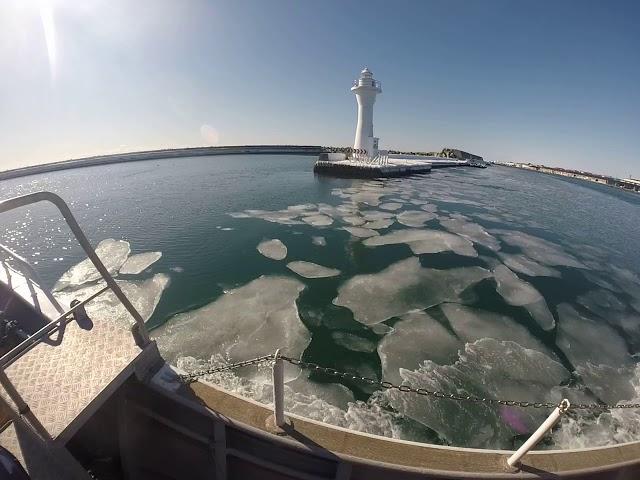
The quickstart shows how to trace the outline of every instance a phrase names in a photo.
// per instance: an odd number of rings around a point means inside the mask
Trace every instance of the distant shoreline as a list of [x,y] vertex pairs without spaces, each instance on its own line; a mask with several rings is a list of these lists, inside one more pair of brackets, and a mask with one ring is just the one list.
[[0,172],[0,180],[8,179],[62,170],[109,164],[179,157],[243,154],[260,154],[319,155],[323,150],[322,146],[278,145],[241,145],[237,146],[195,147],[134,152],[88,157],[17,168]]

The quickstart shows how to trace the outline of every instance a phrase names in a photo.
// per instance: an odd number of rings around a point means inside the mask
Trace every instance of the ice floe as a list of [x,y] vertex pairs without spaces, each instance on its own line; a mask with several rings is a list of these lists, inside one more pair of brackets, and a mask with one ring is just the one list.
[[378,206],[378,208],[385,210],[391,211],[395,211],[401,208],[402,208],[402,203],[393,202],[389,202],[387,203],[383,203]]
[[331,333],[332,339],[339,345],[349,350],[359,352],[370,353],[376,351],[376,343],[370,340],[347,332],[335,331]]
[[[201,359],[209,359],[215,353],[219,353],[231,363],[273,353],[278,348],[282,348],[283,353],[298,358],[310,342],[310,334],[299,317],[296,304],[299,293],[304,289],[304,284],[295,278],[275,276],[262,276],[242,286],[229,291],[204,307],[176,315],[154,331],[153,335],[166,359],[171,362],[182,356],[191,356]],[[288,379],[298,375],[298,370],[288,368]]]
[[533,260],[522,254],[514,254],[499,252],[498,255],[507,267],[513,271],[532,277],[536,276],[557,277],[561,276],[560,272],[554,269],[541,264]]
[[436,218],[436,215],[430,212],[418,211],[404,211],[396,216],[396,220],[400,223],[406,226],[413,227],[422,227],[428,221]]
[[497,251],[500,250],[500,242],[491,235],[480,225],[466,220],[464,218],[458,217],[459,218],[441,219],[440,223],[444,228],[453,233],[460,235],[493,251]]
[[367,228],[361,227],[343,227],[343,229],[350,233],[352,236],[360,238],[366,238],[380,235],[378,231]]
[[[124,240],[106,239],[100,242],[94,250],[110,274],[115,274],[125,262],[129,256],[130,252],[130,243]],[[95,268],[91,260],[87,258],[74,266],[64,273],[55,285],[54,290],[60,290],[69,286],[78,286],[88,282],[92,282],[101,278],[100,274]]]
[[524,327],[505,315],[452,303],[446,303],[440,307],[447,318],[451,327],[459,338],[465,342],[472,342],[484,338],[492,338],[498,340],[506,340],[515,342],[524,347],[542,352],[553,358],[553,354],[534,336]]
[[349,215],[347,216],[341,217],[344,222],[354,226],[358,226],[363,225],[366,221],[367,220],[363,218],[358,216],[353,216]]
[[557,307],[559,318],[556,344],[563,351],[585,383],[598,397],[609,403],[614,403],[632,398],[635,392],[631,383],[634,362],[628,351],[625,341],[614,329],[605,323],[588,317],[582,314],[569,304],[562,304]]
[[[467,343],[454,364],[440,365],[428,360],[415,370],[400,369],[400,375],[407,384],[431,390],[483,397],[525,401],[551,401],[551,389],[568,380],[569,373],[562,365],[544,354],[521,346],[513,342],[485,338],[472,343]],[[385,397],[397,412],[427,426],[438,433],[448,443],[480,448],[511,448],[514,435],[531,433],[545,419],[548,413],[537,409],[519,409],[507,407],[497,407],[482,403],[467,403],[409,395],[393,390],[384,391]]]
[[502,265],[496,267],[492,270],[497,284],[496,291],[503,297],[505,301],[511,305],[524,307],[531,315],[541,328],[545,330],[550,330],[554,328],[555,322],[553,316],[549,310],[545,300],[538,290],[530,284],[518,278],[508,267]]
[[378,220],[370,221],[364,224],[363,227],[365,228],[378,230],[379,229],[385,229],[392,225],[395,221],[392,219],[380,219]]
[[364,324],[371,325],[382,322],[389,318],[402,315],[416,309],[423,309],[448,301],[453,302],[460,301],[460,294],[469,287],[482,280],[491,276],[490,272],[480,267],[469,267],[440,270],[423,268],[417,258],[412,257],[397,262],[378,273],[357,275],[344,282],[338,289],[338,296],[333,300],[334,304],[348,308],[352,311],[356,320]]
[[132,255],[128,258],[119,270],[119,274],[139,274],[156,262],[162,257],[162,252],[146,252],[144,253]]
[[477,253],[470,241],[462,237],[450,233],[437,230],[425,229],[405,229],[403,230],[396,230],[386,234],[365,240],[364,244],[368,246],[377,246],[397,244],[403,243],[408,245],[414,254],[436,253],[450,251],[463,256],[476,257]]
[[458,351],[463,345],[455,336],[431,316],[421,310],[403,315],[394,325],[394,330],[382,338],[377,347],[382,366],[383,380],[395,383],[402,383],[400,369],[417,369],[423,361],[430,360],[438,364],[447,364],[452,363],[457,359]]
[[505,230],[496,230],[495,232],[499,233],[503,241],[510,245],[519,247],[528,257],[546,265],[559,266],[563,266],[579,268],[586,268],[583,264],[573,256],[563,250],[563,248],[556,244],[548,241],[522,232]]
[[271,259],[276,260],[282,260],[286,258],[287,254],[287,248],[281,240],[277,239],[273,239],[267,240],[261,242],[257,247],[258,252],[264,256]]
[[326,246],[327,244],[326,238],[322,236],[312,236],[312,243],[317,246]]
[[321,214],[315,215],[316,214],[302,217],[302,221],[310,225],[315,226],[327,226],[333,224],[333,218],[326,215]]
[[319,265],[315,263],[304,261],[292,261],[287,264],[287,268],[299,275],[305,278],[311,279],[332,277],[340,274],[340,270]]

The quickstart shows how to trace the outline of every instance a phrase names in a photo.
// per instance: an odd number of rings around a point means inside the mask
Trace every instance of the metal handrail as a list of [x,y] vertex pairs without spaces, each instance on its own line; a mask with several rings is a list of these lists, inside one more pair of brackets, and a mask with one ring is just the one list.
[[[4,245],[0,243],[0,250],[4,251],[9,256],[16,260],[24,267],[28,270],[30,277],[25,277],[26,280],[34,282],[37,286],[42,287],[42,282],[37,272],[28,261]],[[41,288],[44,294],[58,312],[59,313],[65,312],[64,310],[55,297],[47,289]]]
[[135,322],[131,329],[135,340],[138,345],[143,349],[150,341],[149,336],[146,326],[142,317],[122,291],[100,259],[82,230],[65,201],[59,196],[51,192],[43,191],[0,201],[0,214],[21,207],[44,201],[52,203],[60,212],[76,239],[83,249],[85,253],[101,276],[106,283],[108,288],[112,290],[114,294],[132,316]]
[[60,315],[59,317],[47,324],[31,335],[0,358],[0,369],[4,369],[19,358],[26,350],[37,342],[45,337],[64,323],[65,325],[73,320],[72,314],[97,297],[107,291],[110,287],[106,286],[76,304],[75,304],[68,310]]

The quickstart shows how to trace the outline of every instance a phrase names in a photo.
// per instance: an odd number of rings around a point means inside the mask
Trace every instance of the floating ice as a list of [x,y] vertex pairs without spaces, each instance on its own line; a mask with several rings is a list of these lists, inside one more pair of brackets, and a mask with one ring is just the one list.
[[397,221],[402,224],[411,227],[420,227],[424,226],[424,223],[437,217],[436,215],[430,212],[416,211],[406,211],[401,213],[396,216]]
[[553,358],[553,354],[523,326],[517,323],[507,316],[454,303],[447,303],[440,306],[457,336],[465,342],[472,342],[484,338],[513,341],[523,347],[542,352]]
[[399,321],[394,324],[394,331],[384,336],[378,345],[378,351],[382,366],[383,380],[395,383],[401,383],[400,368],[417,369],[423,361],[430,360],[438,364],[446,364],[453,363],[457,358],[458,351],[463,345],[458,339],[430,315],[421,311],[415,311],[402,316]]
[[162,257],[162,252],[147,252],[133,255],[128,258],[119,270],[119,274],[138,274],[142,272]]
[[504,299],[508,303],[515,306],[521,306],[525,308],[544,331],[553,329],[555,325],[555,321],[542,295],[530,284],[520,279],[510,270],[506,266],[502,265],[493,269],[494,276],[497,285],[496,290]]
[[349,308],[353,313],[356,320],[364,324],[371,325],[382,322],[390,317],[402,315],[412,310],[427,308],[446,301],[460,301],[460,294],[467,288],[483,279],[491,276],[490,272],[480,267],[469,267],[444,270],[422,268],[417,258],[413,257],[399,261],[378,273],[357,275],[343,283],[338,290],[338,296],[333,300],[334,304]]
[[[376,403],[376,398],[370,399],[367,403],[353,401],[353,394],[345,387],[339,384],[322,384],[310,381],[302,375],[284,385],[284,408],[288,412],[318,421],[353,430],[395,438],[402,437],[401,429],[396,419],[396,415],[385,410]],[[242,396],[247,397],[264,404],[273,404],[270,375],[264,375],[257,378],[248,379],[237,376],[237,372],[222,372],[214,375],[207,375],[204,379],[219,385],[226,390]],[[206,363],[190,357],[181,357],[178,362],[178,367],[188,372],[224,365],[228,362],[216,359]]]
[[350,333],[337,331],[331,333],[331,336],[337,344],[349,350],[359,352],[370,353],[376,350],[376,344],[370,340]]
[[[147,280],[120,280],[116,281],[127,298],[145,321],[151,317],[164,291],[169,283],[169,276],[160,273]],[[107,291],[86,304],[86,310],[90,318],[125,324],[133,323],[134,319],[111,291]],[[102,282],[86,285],[74,290],[64,290],[53,293],[62,306],[68,307],[73,299],[82,300],[97,292],[106,285]]]
[[522,254],[508,254],[510,253],[499,252],[498,255],[507,267],[514,271],[521,273],[528,276],[536,276],[561,277],[560,272],[554,269],[538,263]]
[[299,275],[305,278],[313,279],[318,278],[324,278],[336,276],[340,274],[340,270],[326,267],[311,262],[301,261],[294,261],[287,264],[287,268]]
[[381,219],[379,220],[371,221],[364,224],[363,227],[365,228],[378,230],[376,229],[383,229],[387,228],[393,224],[395,220],[391,219]]
[[312,239],[312,243],[317,246],[326,246],[327,244],[325,237],[321,236],[313,236]]
[[374,221],[394,218],[395,214],[389,212],[377,211],[368,210],[361,212],[363,217],[368,221]]
[[432,204],[422,204],[420,208],[425,211],[432,213],[438,212],[437,211],[438,209],[436,205]]
[[313,215],[302,217],[302,221],[313,226],[327,226],[333,224],[333,218],[322,214],[317,215]]
[[383,203],[378,206],[381,209],[390,211],[394,211],[399,209],[402,207],[402,203],[393,202],[389,202],[387,203]]
[[366,221],[367,220],[363,218],[358,216],[345,216],[341,218],[344,222],[354,226],[358,226],[363,225]]
[[472,243],[466,239],[450,233],[437,230],[421,229],[422,230],[406,229],[402,230],[396,230],[381,236],[365,240],[364,244],[368,246],[376,246],[406,243],[415,254],[436,253],[448,251],[452,251],[457,254],[465,256],[476,257],[477,253],[473,247]]
[[[426,389],[481,397],[528,401],[551,401],[551,389],[568,379],[569,373],[557,362],[542,353],[522,347],[516,343],[485,338],[472,343],[467,343],[454,364],[442,366],[427,360],[415,371],[400,369],[400,374],[405,383]],[[538,409],[512,409],[508,407],[496,407],[482,403],[458,402],[451,400],[431,398],[405,394],[394,390],[383,392],[392,407],[401,414],[425,425],[434,430],[449,443],[479,448],[511,448],[514,435],[533,432],[549,413]]]
[[[244,285],[229,291],[204,307],[176,315],[152,333],[167,361],[174,362],[178,357],[187,355],[202,359],[209,359],[214,352],[223,355],[230,363],[273,353],[277,348],[282,348],[284,354],[294,357],[299,357],[310,342],[310,334],[299,318],[296,303],[299,294],[304,288],[304,284],[297,279],[277,276],[262,276]],[[298,373],[295,368],[293,373],[289,370],[289,377]]]
[[474,242],[484,246],[493,251],[497,251],[500,250],[500,243],[482,227],[478,224],[467,221],[463,218],[452,218],[450,219],[441,219],[440,224],[449,231],[464,237]]
[[[130,245],[127,241],[111,239],[105,239],[100,242],[94,250],[110,274],[115,274],[127,259],[130,253]],[[63,274],[54,287],[54,290],[60,290],[69,287],[75,287],[85,283],[95,281],[101,278],[100,274],[95,268],[91,260],[87,258],[69,269],[68,271]]]
[[361,238],[366,238],[380,235],[377,231],[368,228],[358,227],[343,227],[343,229],[349,232],[353,236]]
[[604,289],[593,290],[578,297],[577,302],[598,315],[604,318],[606,318],[616,311],[619,312],[626,310],[626,304],[621,301],[618,297],[608,290]]
[[271,259],[276,260],[283,260],[287,255],[287,247],[278,239],[273,239],[267,240],[261,242],[257,247],[258,252],[264,256]]
[[364,190],[354,194],[350,197],[353,202],[362,203],[372,206],[378,206],[380,203],[380,198],[385,194],[384,192],[368,191]]
[[[595,419],[591,416],[563,416],[560,425],[554,429],[552,440],[555,447],[569,449],[586,448],[637,441],[640,436],[640,411],[636,409],[615,409],[602,413]],[[633,389],[633,393],[629,403],[640,403],[640,367],[635,367],[630,383]]]
[[502,239],[510,245],[519,247],[528,257],[546,265],[550,265],[565,266],[579,268],[585,268],[585,266],[573,256],[567,253],[558,245],[543,239],[521,232],[505,230],[496,230],[495,232],[500,234]]

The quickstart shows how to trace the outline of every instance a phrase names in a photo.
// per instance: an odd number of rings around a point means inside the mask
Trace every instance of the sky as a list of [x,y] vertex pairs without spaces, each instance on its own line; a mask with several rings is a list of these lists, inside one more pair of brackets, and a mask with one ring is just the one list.
[[452,147],[478,154],[489,160],[539,163],[624,177],[640,175],[640,1],[398,0],[394,1],[310,0],[0,0],[0,170],[85,156],[143,150],[210,145],[269,144],[353,145],[357,105],[349,87],[364,66],[368,66],[384,88],[375,105],[374,124],[381,148],[426,151]]

